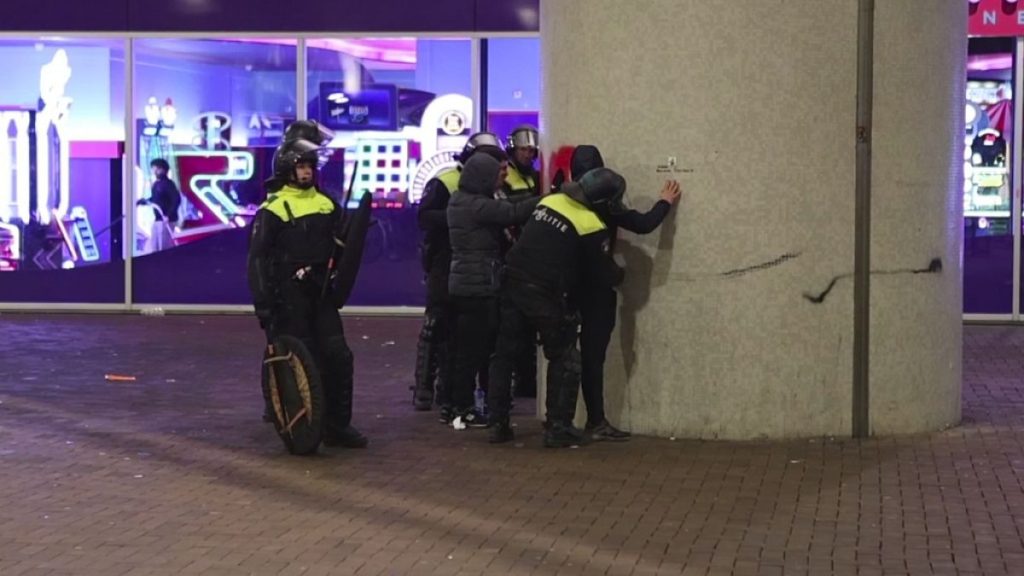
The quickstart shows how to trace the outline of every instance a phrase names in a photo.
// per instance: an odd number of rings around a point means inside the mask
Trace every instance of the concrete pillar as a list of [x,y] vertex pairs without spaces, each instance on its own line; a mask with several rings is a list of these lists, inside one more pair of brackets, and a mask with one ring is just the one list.
[[[812,0],[741,2],[730,0],[541,0],[544,150],[585,143],[598,145],[609,166],[625,174],[633,207],[648,209],[666,177],[682,182],[684,199],[661,229],[648,237],[621,232],[617,255],[628,270],[606,368],[606,404],[610,421],[635,432],[665,436],[742,439],[851,434],[853,376],[853,299],[858,3]],[[966,3],[928,0],[876,0],[874,43],[874,121],[871,224],[870,415],[874,434],[933,430],[958,422],[960,414],[961,347],[962,141],[966,31]]]

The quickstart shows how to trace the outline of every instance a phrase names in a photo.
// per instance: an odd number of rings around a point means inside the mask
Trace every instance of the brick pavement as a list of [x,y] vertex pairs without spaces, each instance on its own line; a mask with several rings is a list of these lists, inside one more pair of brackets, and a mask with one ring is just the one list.
[[[327,450],[312,459],[287,456],[271,428],[259,421],[261,406],[256,375],[261,343],[252,319],[239,317],[36,316],[4,314],[0,321],[5,347],[0,374],[0,576],[55,574],[91,575],[546,574],[764,574],[1024,574],[1024,453],[1024,328],[966,327],[964,425],[941,433],[857,441],[839,439],[732,443],[638,438],[628,444],[555,451],[540,448],[540,428],[528,403],[520,403],[516,445],[491,447],[482,431],[455,432],[412,410],[407,389],[418,325],[409,319],[347,319],[346,328],[357,359],[356,423],[372,438],[368,451]],[[136,382],[106,382],[104,373],[134,374]]]

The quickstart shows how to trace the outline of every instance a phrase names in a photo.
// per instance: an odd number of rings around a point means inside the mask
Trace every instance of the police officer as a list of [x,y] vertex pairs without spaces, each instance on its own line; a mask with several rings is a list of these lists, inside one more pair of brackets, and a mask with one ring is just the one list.
[[509,196],[524,194],[535,196],[539,194],[539,179],[535,165],[539,151],[539,135],[537,130],[534,126],[524,124],[517,127],[509,134],[506,144],[506,151],[510,160],[509,169],[505,181],[505,188]]
[[455,345],[456,362],[451,395],[455,413],[466,426],[481,427],[488,425],[485,417],[474,405],[474,376],[493,351],[498,327],[498,278],[502,260],[501,241],[506,227],[525,223],[539,199],[535,197],[517,202],[496,199],[494,195],[504,178],[502,163],[487,154],[474,154],[466,163],[460,175],[458,190],[452,197],[447,208],[447,216],[452,253],[448,288],[457,314]]
[[[488,131],[471,135],[457,158],[458,167],[445,170],[427,182],[418,210],[418,222],[422,235],[422,262],[427,284],[427,304],[418,343],[414,379],[414,406],[416,410],[429,411],[435,398],[435,379],[437,383],[437,402],[441,408],[441,421],[447,423],[453,418],[449,391],[454,361],[454,343],[452,338],[455,318],[448,292],[448,284],[451,250],[446,212],[451,194],[457,190],[461,167],[476,152],[485,153],[506,164],[507,158],[497,137]],[[485,367],[480,375],[486,387]]]
[[[534,197],[539,195],[539,177],[535,165],[539,152],[539,135],[537,129],[531,125],[526,124],[516,127],[510,134],[506,143],[506,152],[511,160],[503,188],[504,195],[514,201],[526,197]],[[522,347],[522,356],[517,359],[513,375],[513,390],[516,395],[522,397],[536,397],[536,381],[537,347],[532,345]],[[520,229],[513,227],[506,230],[506,252],[520,235]],[[536,334],[525,336],[536,343]]]
[[[631,435],[610,425],[605,416],[603,388],[606,353],[615,324],[617,307],[617,293],[611,286],[578,291],[575,298],[581,317],[580,346],[582,365],[582,392],[588,415],[585,431],[591,440],[627,441]],[[655,230],[667,216],[672,205],[678,201],[680,194],[678,182],[668,181],[662,188],[659,201],[646,213],[630,210],[620,210],[605,214],[603,218],[609,229],[610,251],[614,252],[614,247],[619,227],[637,234],[646,234]],[[580,145],[574,149],[570,162],[570,173],[573,180],[577,181],[590,171],[604,166],[604,162],[597,147],[589,145]]]
[[569,295],[581,290],[607,290],[621,282],[624,272],[610,257],[609,232],[603,218],[623,210],[621,200],[625,192],[625,180],[613,171],[602,168],[587,173],[577,182],[565,185],[562,191],[545,197],[524,227],[520,238],[508,253],[501,290],[500,329],[495,357],[492,362],[490,390],[491,428],[490,440],[493,444],[513,440],[509,417],[511,398],[511,373],[523,346],[532,345],[528,337],[534,330],[539,334],[548,365],[544,444],[548,447],[563,447],[585,443],[587,438],[571,424],[580,380],[580,359],[576,344],[578,324],[568,299]]
[[257,316],[270,341],[281,335],[290,335],[302,341],[315,358],[324,388],[326,405],[322,436],[325,445],[361,448],[367,446],[368,439],[351,425],[353,381],[353,355],[347,343],[333,293],[323,287],[330,281],[328,265],[342,237],[340,208],[335,201],[317,189],[316,180],[320,146],[329,135],[314,123],[306,122],[288,129],[293,139],[286,139],[274,154],[274,177],[267,181],[269,196],[257,212],[252,225],[248,258],[248,282]]

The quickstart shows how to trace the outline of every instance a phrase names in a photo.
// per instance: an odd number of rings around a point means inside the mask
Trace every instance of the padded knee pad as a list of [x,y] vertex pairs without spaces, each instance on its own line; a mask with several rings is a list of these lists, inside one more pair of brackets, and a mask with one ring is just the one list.
[[432,314],[428,311],[424,316],[423,323],[420,336],[422,340],[432,340],[436,328],[439,322],[439,318],[437,314]]
[[574,346],[566,350],[561,354],[551,358],[550,362],[552,370],[550,376],[557,381],[552,383],[558,386],[577,386],[580,378],[582,366],[579,352]]
[[337,336],[329,339],[324,345],[325,359],[328,368],[334,377],[339,378],[351,377],[354,364],[354,356],[343,336]]

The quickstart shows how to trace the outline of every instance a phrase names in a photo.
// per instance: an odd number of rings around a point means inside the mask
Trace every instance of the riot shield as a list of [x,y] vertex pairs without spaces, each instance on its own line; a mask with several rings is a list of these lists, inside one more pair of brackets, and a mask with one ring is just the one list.
[[262,382],[265,397],[269,400],[274,427],[290,453],[300,455],[315,453],[321,441],[321,433],[325,404],[323,387],[312,354],[300,340],[291,336],[283,335],[275,338],[265,350],[262,373]]

